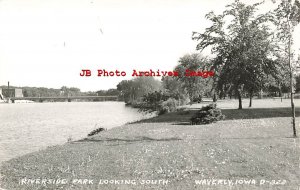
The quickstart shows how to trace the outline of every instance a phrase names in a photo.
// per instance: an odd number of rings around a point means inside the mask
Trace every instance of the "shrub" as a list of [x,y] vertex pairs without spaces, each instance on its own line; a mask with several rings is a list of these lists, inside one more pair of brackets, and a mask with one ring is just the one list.
[[179,104],[179,103],[176,99],[172,98],[171,98],[167,99],[168,100],[162,102],[160,106],[158,114],[161,115],[165,113],[173,112],[176,111],[177,107]]
[[202,101],[202,96],[200,94],[198,97],[194,97],[192,101],[192,102],[201,103]]
[[151,111],[149,112],[155,111],[159,111],[161,106],[162,102],[167,100],[169,98],[165,94],[160,91],[154,91],[156,92],[149,93],[143,96],[142,102],[142,106],[140,107],[142,111]]
[[225,119],[225,115],[222,114],[220,109],[218,108],[216,108],[216,104],[209,104],[209,105],[202,107],[199,111],[194,114],[190,120],[191,120],[191,124],[207,124],[215,122],[221,120]]
[[143,108],[144,104],[143,102],[137,101],[133,101],[127,104],[134,108]]
[[101,128],[98,128],[89,133],[88,136],[92,136],[101,132],[102,131],[108,130],[105,128],[99,127]]
[[184,97],[182,96],[183,97],[179,97],[181,98],[177,100],[179,100],[179,105],[185,105],[189,103],[190,101],[190,100],[188,96]]

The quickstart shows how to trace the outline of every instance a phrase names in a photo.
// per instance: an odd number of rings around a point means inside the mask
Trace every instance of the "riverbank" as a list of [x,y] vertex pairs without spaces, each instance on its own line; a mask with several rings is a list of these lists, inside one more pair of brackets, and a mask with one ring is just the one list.
[[[291,138],[292,134],[290,113],[290,109],[278,102],[271,103],[271,99],[267,104],[269,108],[256,108],[241,110],[232,109],[225,106],[232,105],[224,101],[222,112],[227,116],[224,121],[207,125],[189,125],[189,119],[197,107],[202,105],[194,105],[187,110],[168,114],[115,128],[102,132],[95,136],[63,145],[50,147],[46,149],[4,162],[1,168],[1,188],[8,189],[116,189],[227,189],[297,189],[300,184],[299,157],[299,138]],[[44,188],[42,184],[37,184],[37,179],[54,180],[59,184],[48,184]],[[299,126],[300,114],[300,109],[297,107],[297,126]],[[212,183],[211,179],[219,179]],[[90,180],[83,184],[84,179]]]

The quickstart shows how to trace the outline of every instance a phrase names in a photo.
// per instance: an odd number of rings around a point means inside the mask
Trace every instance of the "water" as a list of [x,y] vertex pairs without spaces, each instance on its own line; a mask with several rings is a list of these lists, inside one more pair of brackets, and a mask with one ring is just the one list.
[[97,128],[101,127],[110,128],[122,125],[126,123],[142,119],[150,116],[143,114],[132,108],[126,107],[124,103],[118,102],[62,102],[58,103],[41,103],[19,104],[0,104],[0,162],[35,151],[50,146],[66,143],[68,139],[77,140],[86,137],[88,133]]

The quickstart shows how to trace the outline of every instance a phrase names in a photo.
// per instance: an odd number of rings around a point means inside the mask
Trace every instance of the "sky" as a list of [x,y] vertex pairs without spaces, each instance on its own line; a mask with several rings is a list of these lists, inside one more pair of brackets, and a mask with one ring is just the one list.
[[[62,86],[77,87],[84,91],[94,91],[102,89],[116,88],[116,86],[121,80],[130,79],[133,69],[139,71],[150,70],[172,71],[178,62],[179,58],[186,54],[196,52],[196,42],[191,39],[193,31],[202,31],[211,24],[205,19],[205,15],[212,10],[220,14],[226,6],[234,1],[231,0],[115,0],[0,0],[0,85],[6,85],[8,80],[12,86],[25,86],[55,88],[61,88]],[[97,77],[97,69],[109,71],[119,70],[127,73],[127,77]],[[89,77],[80,77],[81,69],[89,69],[93,74]],[[268,0],[262,9],[266,10],[274,5]],[[295,38],[295,44],[300,46],[299,38]],[[202,54],[209,55],[209,51],[205,50]],[[243,0],[253,4],[253,0]]]

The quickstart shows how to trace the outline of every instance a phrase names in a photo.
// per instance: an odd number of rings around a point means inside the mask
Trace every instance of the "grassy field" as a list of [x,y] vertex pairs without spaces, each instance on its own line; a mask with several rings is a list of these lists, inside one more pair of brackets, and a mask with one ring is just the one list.
[[[299,138],[292,138],[292,131],[289,104],[289,100],[273,100],[254,100],[254,107],[237,110],[237,101],[219,101],[218,105],[226,116],[226,120],[206,125],[189,125],[189,119],[192,115],[202,104],[187,106],[186,110],[168,114],[116,128],[103,132],[98,135],[60,146],[50,147],[44,150],[13,159],[1,165],[1,188],[8,189],[285,189],[298,190],[300,186]],[[62,180],[67,184],[48,184],[44,185],[27,179],[47,179]],[[299,133],[300,108],[297,107],[297,127]],[[89,180],[90,184],[84,184],[84,179]],[[296,107],[300,102],[296,99]]]

